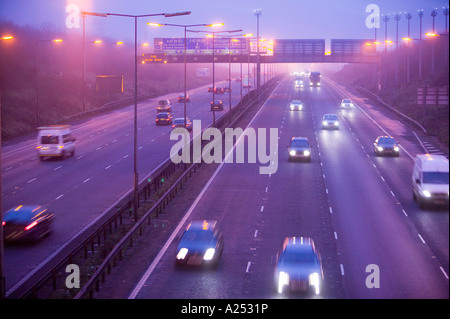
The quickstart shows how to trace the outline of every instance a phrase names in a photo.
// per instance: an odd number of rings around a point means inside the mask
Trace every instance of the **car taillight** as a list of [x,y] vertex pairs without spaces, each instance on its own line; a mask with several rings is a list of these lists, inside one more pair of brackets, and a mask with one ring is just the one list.
[[24,228],[26,229],[24,230],[29,230],[34,227],[38,224],[37,221],[35,221]]
[[2,225],[3,227],[6,223],[4,220],[2,223]]

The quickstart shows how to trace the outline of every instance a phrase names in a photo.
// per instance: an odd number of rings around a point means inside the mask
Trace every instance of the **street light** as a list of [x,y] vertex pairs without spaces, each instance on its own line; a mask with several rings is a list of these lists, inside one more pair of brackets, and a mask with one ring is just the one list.
[[262,9],[256,9],[252,12],[256,15],[257,19],[257,86],[256,88],[258,92],[260,88],[260,59],[259,44],[260,46],[259,39],[259,18],[262,13]]
[[184,127],[187,127],[187,28],[190,27],[199,27],[203,26],[208,27],[216,27],[225,25],[223,23],[207,24],[192,24],[188,25],[170,24],[163,24],[148,22],[147,24],[150,26],[160,27],[161,26],[169,26],[180,27],[184,28]]
[[[6,290],[4,270],[4,248],[3,227],[1,226],[3,221],[2,197],[0,195],[0,299],[5,299],[6,294]],[[1,124],[2,121],[1,116],[1,87],[2,87],[1,83],[2,77],[0,73],[0,194],[2,191],[2,185],[1,162],[2,164],[1,156],[1,152],[2,138],[1,133],[2,129]],[[13,36],[9,35],[1,36],[0,40],[9,41],[13,39]]]
[[35,76],[35,96],[36,116],[36,127],[39,127],[40,123],[40,119],[39,100],[38,88],[39,78],[39,48],[40,43],[47,42],[60,43],[64,40],[60,39],[54,39],[50,40],[40,40],[36,41],[36,64],[35,69],[36,67]]
[[[215,56],[215,50],[214,46],[215,42],[215,34],[224,33],[233,33],[242,32],[241,28],[240,30],[227,30],[215,31],[211,32],[199,30],[187,30],[188,32],[199,33],[207,33],[206,37],[212,37],[213,48],[212,49],[213,53],[212,57],[213,69],[213,90],[212,101],[214,104],[215,96],[215,62],[214,64]],[[212,126],[215,127],[215,109],[214,107],[212,108],[213,114],[213,121]]]
[[137,155],[137,94],[138,88],[137,67],[138,63],[137,58],[137,19],[139,18],[155,16],[173,17],[178,16],[188,15],[192,12],[188,11],[183,11],[185,12],[167,13],[146,14],[142,15],[134,15],[115,13],[93,13],[91,12],[87,15],[92,15],[104,17],[112,16],[116,16],[130,18],[134,19],[135,50],[134,55],[135,59],[134,84],[134,166],[134,204],[133,208],[134,212],[134,219],[137,220],[137,210],[139,205],[138,198],[138,184]]

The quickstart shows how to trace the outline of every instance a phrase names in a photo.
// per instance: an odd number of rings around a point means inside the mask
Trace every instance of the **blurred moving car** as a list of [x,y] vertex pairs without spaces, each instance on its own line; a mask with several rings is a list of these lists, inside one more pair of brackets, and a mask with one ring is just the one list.
[[178,102],[180,103],[184,103],[185,99],[187,101],[185,102],[190,102],[190,98],[189,94],[186,94],[186,99],[184,94],[180,94],[178,97]]
[[322,129],[339,129],[339,123],[338,116],[335,114],[326,114],[323,116],[322,123]]
[[342,99],[340,107],[341,106],[343,108],[353,108],[354,106],[354,104],[352,100],[350,99]]
[[303,110],[303,105],[302,101],[298,100],[292,100],[290,103],[290,110]]
[[37,205],[20,205],[10,209],[4,213],[3,219],[2,223],[5,241],[11,242],[16,241],[36,241],[50,233],[54,217],[54,214],[50,212],[44,207]]
[[176,265],[186,265],[193,266],[212,265],[217,266],[223,251],[224,244],[222,235],[216,226],[217,222],[213,220],[197,220],[191,222],[187,227],[182,236],[177,246],[176,261]]
[[38,133],[36,150],[39,158],[43,160],[48,157],[59,157],[63,159],[69,155],[74,157],[75,151],[75,142],[76,138],[73,137],[70,125],[49,125],[51,126],[38,127]]
[[215,100],[211,102],[211,108],[210,106],[211,111],[216,110],[222,111],[223,109],[223,102],[220,100]]
[[158,113],[155,121],[156,123],[156,125],[168,125],[172,124],[172,115],[168,113]]
[[175,118],[173,121],[172,128],[176,128],[178,127],[185,128],[189,131],[193,130],[192,129],[192,123],[187,117],[186,120],[186,127],[185,124],[184,118]]
[[321,262],[320,255],[312,239],[305,237],[286,237],[280,250],[277,255],[275,273],[275,283],[278,293],[282,294],[286,286],[291,291],[308,291],[311,287],[315,294],[320,294],[322,282],[324,277]]
[[374,143],[374,152],[377,156],[386,155],[399,156],[400,150],[399,146],[395,139],[393,137],[387,136],[378,136]]
[[311,147],[307,138],[305,137],[293,137],[288,148],[289,162],[293,159],[306,159],[307,161],[311,161]]

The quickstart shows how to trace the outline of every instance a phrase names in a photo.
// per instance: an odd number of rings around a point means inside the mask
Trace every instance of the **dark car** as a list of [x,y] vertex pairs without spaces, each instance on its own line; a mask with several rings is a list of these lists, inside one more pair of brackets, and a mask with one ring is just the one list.
[[308,161],[311,161],[311,147],[307,138],[305,137],[293,137],[288,148],[289,162],[293,159],[304,159]]
[[214,90],[216,94],[223,94],[224,92],[224,88],[222,87],[215,87]]
[[180,94],[178,98],[178,102],[181,103],[185,102],[183,101],[190,102],[190,98],[189,94],[186,94],[186,98],[184,94]]
[[322,129],[334,129],[339,130],[339,120],[337,115],[335,114],[326,114],[323,116],[322,123]]
[[399,146],[395,139],[389,136],[380,136],[375,140],[374,145],[374,153],[378,156],[386,155],[399,156],[400,150]]
[[168,113],[158,113],[155,121],[156,123],[156,125],[168,125],[172,124],[172,115]]
[[220,100],[216,100],[211,102],[211,108],[210,106],[211,111],[216,110],[222,111],[223,109],[223,102]]
[[186,120],[186,127],[185,124],[184,118],[175,118],[173,121],[172,128],[178,128],[176,127],[184,128],[184,127],[189,131],[193,130],[192,129],[192,123],[187,117]]
[[50,233],[54,217],[54,214],[50,212],[44,207],[37,205],[28,205],[30,206],[20,205],[9,210],[4,213],[2,225],[3,226],[4,238],[6,242],[23,241],[36,241]]
[[176,256],[176,265],[201,266],[213,265],[217,266],[222,253],[224,244],[222,236],[216,225],[217,221],[205,220],[196,220],[198,221],[193,221],[188,225],[181,238],[177,247]]
[[231,92],[232,90],[233,89],[229,86],[224,86],[223,88],[224,92]]
[[277,292],[281,294],[285,289],[285,285],[291,291],[306,291],[312,288],[315,294],[320,294],[323,278],[323,272],[319,253],[315,246],[314,242],[311,238],[303,237],[287,237],[284,241],[282,247],[277,255],[275,272],[274,276]]
[[208,93],[210,93],[214,92],[214,87],[208,87]]

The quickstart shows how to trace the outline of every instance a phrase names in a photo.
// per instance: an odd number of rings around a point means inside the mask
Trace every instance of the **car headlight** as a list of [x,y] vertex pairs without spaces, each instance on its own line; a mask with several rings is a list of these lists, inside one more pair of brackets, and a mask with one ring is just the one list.
[[188,249],[186,248],[181,248],[178,253],[176,257],[178,260],[183,259],[185,258],[188,252]]
[[378,146],[377,149],[379,151],[383,151],[383,147]]
[[325,121],[322,122],[323,125],[327,125],[327,122]]
[[290,109],[293,110],[294,110],[294,105],[290,105]]
[[315,272],[309,275],[309,285],[314,287],[315,289],[315,293],[318,294],[320,293],[320,282],[319,273]]
[[308,150],[304,151],[304,155],[306,156],[310,156],[310,151],[306,151]]
[[213,259],[215,253],[215,249],[213,248],[208,248],[205,253],[203,259],[206,260],[212,260],[212,257]]
[[289,153],[289,155],[294,156],[296,155],[296,151],[295,150],[291,150]]
[[399,147],[395,146],[394,149],[394,151],[398,152],[399,151]]
[[337,120],[336,122],[335,120],[334,125],[339,126],[339,122]]
[[424,196],[428,198],[432,197],[431,196],[431,193],[429,191],[425,190],[424,189],[423,194]]
[[286,273],[282,271],[280,271],[278,275],[278,293],[282,293],[283,286],[289,284],[289,275]]
[[341,103],[341,107],[344,107],[346,105],[343,103]]

